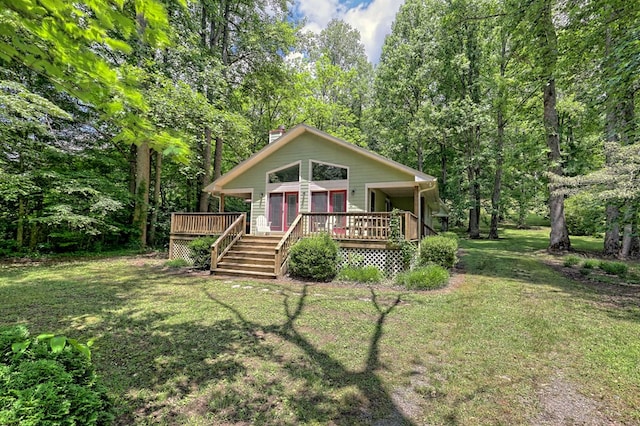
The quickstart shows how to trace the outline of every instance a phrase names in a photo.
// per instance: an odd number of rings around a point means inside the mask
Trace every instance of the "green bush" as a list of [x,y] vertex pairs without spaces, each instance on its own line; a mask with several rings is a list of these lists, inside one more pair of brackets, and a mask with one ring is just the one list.
[[564,262],[563,263],[565,267],[571,267],[576,265],[580,263],[580,258],[577,256],[573,255],[569,255],[564,258]]
[[177,258],[175,259],[169,260],[165,262],[165,266],[169,268],[182,268],[188,266],[189,266],[189,262],[181,258]]
[[345,266],[338,272],[338,280],[366,283],[377,283],[381,282],[383,278],[383,274],[377,266]]
[[193,264],[195,268],[202,269],[206,269],[210,268],[211,264],[211,247],[213,243],[217,240],[217,236],[209,236],[205,237],[201,237],[193,240],[187,245],[191,251],[191,256],[193,260]]
[[439,265],[445,268],[451,268],[457,263],[457,254],[458,246],[457,239],[453,239],[448,237],[438,235],[426,237],[420,243],[418,263],[419,266],[425,266],[432,263]]
[[605,207],[603,203],[592,195],[587,193],[582,193],[570,197],[565,200],[565,217],[568,230],[571,235],[588,236],[598,236],[604,232],[606,228],[605,219]]
[[0,329],[0,425],[59,425],[107,425],[112,423],[111,405],[106,395],[106,390],[98,382],[90,357],[89,346],[61,336],[46,335],[30,338],[27,329],[21,325]]
[[615,275],[622,277],[626,275],[628,271],[628,265],[622,262],[602,261],[599,266],[602,270],[608,274]]
[[334,278],[337,273],[338,259],[338,245],[332,240],[328,234],[323,234],[317,236],[301,239],[291,248],[290,259],[290,269],[291,275],[301,278],[322,281],[328,281]]
[[459,241],[459,237],[455,232],[449,231],[444,231],[446,232],[441,232],[438,234],[439,236],[455,240],[457,242]]
[[593,269],[599,266],[601,262],[596,259],[588,259],[583,262],[582,267],[584,269]]
[[424,290],[435,289],[443,287],[448,283],[450,276],[448,270],[441,266],[434,264],[424,266],[396,275],[396,284],[404,286],[409,289],[417,289]]

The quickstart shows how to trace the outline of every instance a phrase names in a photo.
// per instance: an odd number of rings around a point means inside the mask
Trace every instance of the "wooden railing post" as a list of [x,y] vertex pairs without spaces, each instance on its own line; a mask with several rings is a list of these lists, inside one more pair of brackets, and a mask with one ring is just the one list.
[[218,247],[216,244],[212,244],[211,251],[211,262],[210,271],[214,271],[217,267],[218,251]]

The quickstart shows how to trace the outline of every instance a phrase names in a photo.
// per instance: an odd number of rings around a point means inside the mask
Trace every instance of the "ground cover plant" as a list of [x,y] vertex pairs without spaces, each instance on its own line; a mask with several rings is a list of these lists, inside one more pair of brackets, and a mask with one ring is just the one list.
[[[454,283],[436,292],[416,292],[394,287],[320,283],[215,280],[205,273],[167,268],[161,258],[134,257],[0,266],[0,325],[24,324],[35,335],[44,331],[73,336],[80,341],[95,339],[91,357],[116,407],[116,424],[267,424],[274,425],[319,424],[355,425],[362,424],[636,424],[640,422],[640,343],[640,287],[614,275],[617,285],[570,279],[562,271],[579,271],[562,265],[562,258],[547,255],[548,229],[519,231],[508,229],[501,231],[501,240],[461,240],[461,268]],[[602,245],[589,237],[571,239],[582,250]],[[628,262],[630,275],[638,273],[638,263]]]
[[449,281],[450,275],[447,269],[435,264],[428,264],[428,265],[415,268],[398,274],[395,278],[396,283],[409,289],[422,290],[428,290],[437,289],[445,286]]

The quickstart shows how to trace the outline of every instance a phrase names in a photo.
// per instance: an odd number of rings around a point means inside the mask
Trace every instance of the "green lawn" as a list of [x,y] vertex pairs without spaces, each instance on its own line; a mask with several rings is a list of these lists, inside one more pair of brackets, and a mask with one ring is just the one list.
[[[455,276],[451,287],[434,292],[412,292],[386,287],[216,280],[204,274],[187,274],[164,268],[162,259],[132,257],[24,266],[0,266],[0,326],[24,322],[34,334],[51,331],[85,340],[96,338],[92,357],[116,404],[119,424],[266,424],[273,425],[320,424],[579,424],[595,420],[598,424],[640,423],[640,292],[637,286],[592,285],[571,281],[544,263],[552,259],[544,253],[548,230],[527,231],[505,230],[500,241],[462,241],[464,274]],[[574,238],[573,243],[585,251],[596,247],[594,240]]]

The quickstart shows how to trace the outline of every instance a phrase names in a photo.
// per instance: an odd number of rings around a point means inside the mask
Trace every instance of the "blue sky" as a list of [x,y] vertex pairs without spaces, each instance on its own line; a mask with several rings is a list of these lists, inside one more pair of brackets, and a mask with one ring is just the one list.
[[362,41],[369,60],[374,63],[378,62],[385,36],[389,33],[395,16],[404,0],[294,0],[294,15],[299,16],[304,16],[307,21],[306,30],[318,33],[324,28],[331,19],[341,19],[360,31]]

